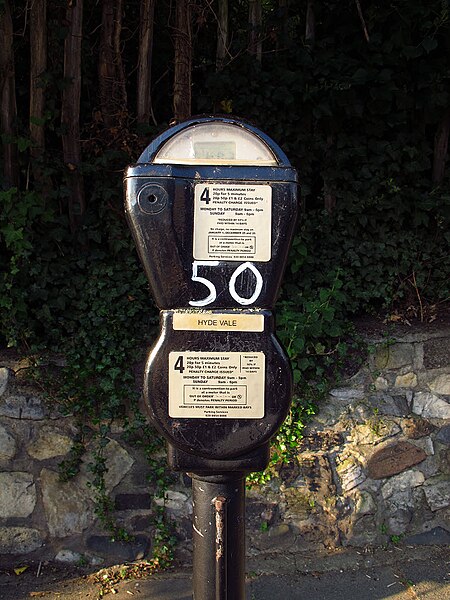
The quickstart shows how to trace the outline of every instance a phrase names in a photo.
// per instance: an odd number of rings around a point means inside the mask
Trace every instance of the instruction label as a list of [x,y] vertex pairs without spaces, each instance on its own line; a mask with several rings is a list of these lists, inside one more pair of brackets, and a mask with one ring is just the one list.
[[264,352],[169,352],[169,416],[173,418],[236,418],[243,419],[264,417],[265,359]]
[[195,185],[194,192],[194,226],[193,257],[197,260],[218,260],[241,261],[249,260],[265,262],[271,260],[272,189],[270,185],[222,184],[202,182]]
[[246,331],[253,332],[262,332],[264,329],[264,316],[260,314],[224,313],[185,313],[175,312],[173,315],[173,330],[184,330],[191,331],[195,330],[206,331],[235,331],[242,332]]

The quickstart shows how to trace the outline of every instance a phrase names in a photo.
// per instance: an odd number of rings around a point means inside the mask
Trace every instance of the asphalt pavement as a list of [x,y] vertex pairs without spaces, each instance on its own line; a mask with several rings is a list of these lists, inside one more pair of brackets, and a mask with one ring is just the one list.
[[[246,600],[450,600],[450,554],[448,546],[406,547],[391,547],[367,552],[353,549],[334,551],[300,552],[261,556],[257,556],[247,559]],[[191,572],[187,569],[168,572],[148,579],[122,582],[115,589],[114,600],[130,600],[133,596],[142,600],[192,600]]]

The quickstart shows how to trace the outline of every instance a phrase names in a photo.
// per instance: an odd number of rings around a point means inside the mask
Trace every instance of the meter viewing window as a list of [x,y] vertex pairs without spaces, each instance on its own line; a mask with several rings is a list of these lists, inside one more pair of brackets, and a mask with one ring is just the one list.
[[217,122],[207,122],[197,124],[179,132],[167,141],[158,151],[153,161],[154,163],[214,165],[248,165],[277,166],[278,162],[274,154],[264,141],[251,132],[231,123]]
[[235,142],[222,142],[219,141],[215,142],[194,142],[194,151],[195,159],[222,160],[232,161],[236,160],[236,146]]

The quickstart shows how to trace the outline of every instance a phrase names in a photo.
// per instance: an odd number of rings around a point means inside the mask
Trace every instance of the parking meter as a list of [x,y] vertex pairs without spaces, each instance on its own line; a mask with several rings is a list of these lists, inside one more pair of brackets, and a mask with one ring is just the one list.
[[241,120],[225,117],[202,117],[186,121],[161,134],[142,154],[137,164],[128,168],[125,177],[126,215],[156,303],[160,310],[160,335],[149,354],[144,375],[144,411],[168,442],[168,463],[174,470],[190,472],[193,490],[193,600],[245,600],[244,532],[245,512],[245,474],[266,468],[269,457],[269,439],[278,431],[289,409],[292,389],[292,376],[288,359],[276,337],[272,310],[279,290],[296,221],[297,210],[296,173],[279,147],[260,130]]
[[297,212],[296,173],[279,147],[263,133],[251,125],[233,118],[202,117],[184,122],[164,132],[143,152],[137,164],[128,168],[125,178],[126,215],[156,303],[161,310],[161,333],[147,360],[144,384],[144,407],[151,420],[168,442],[170,467],[182,471],[209,472],[240,470],[251,471],[265,468],[268,458],[268,441],[279,429],[289,409],[292,386],[291,369],[286,356],[275,336],[272,309],[278,294],[295,225]]

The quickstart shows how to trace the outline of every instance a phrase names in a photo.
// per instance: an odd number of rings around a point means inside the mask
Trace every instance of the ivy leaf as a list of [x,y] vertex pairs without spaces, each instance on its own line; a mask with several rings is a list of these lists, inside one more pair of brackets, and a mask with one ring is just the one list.
[[4,227],[0,231],[4,238],[7,248],[11,247],[14,243],[19,241],[23,239],[23,227],[16,229],[13,225],[9,225]]

